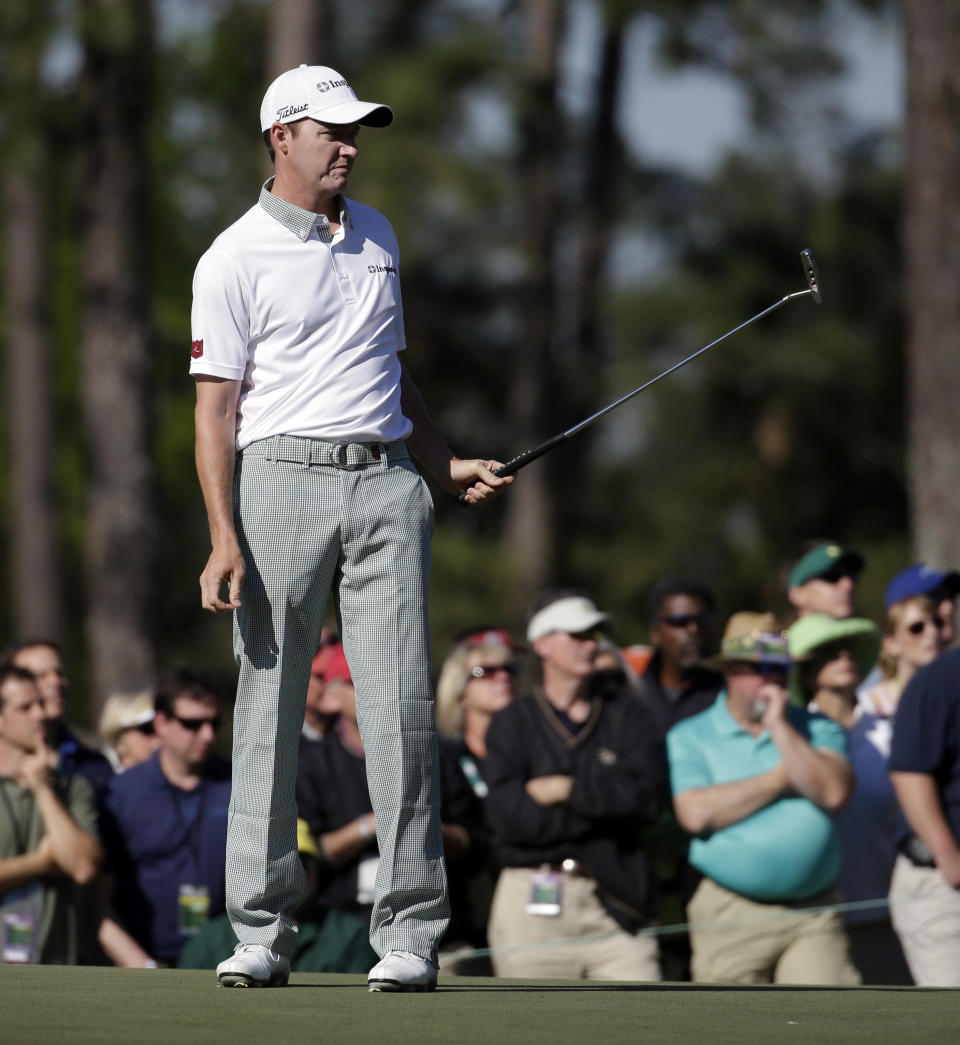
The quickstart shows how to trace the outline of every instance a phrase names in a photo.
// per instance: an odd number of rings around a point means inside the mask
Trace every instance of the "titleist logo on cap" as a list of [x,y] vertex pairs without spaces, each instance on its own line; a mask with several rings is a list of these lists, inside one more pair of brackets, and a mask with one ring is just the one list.
[[282,120],[290,116],[307,110],[309,107],[308,103],[304,103],[298,106],[283,106],[277,110],[277,116],[278,120]]

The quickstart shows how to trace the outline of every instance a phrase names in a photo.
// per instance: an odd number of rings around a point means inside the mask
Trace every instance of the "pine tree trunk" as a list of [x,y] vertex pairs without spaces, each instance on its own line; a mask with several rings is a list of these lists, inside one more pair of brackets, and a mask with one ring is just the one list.
[[8,313],[7,336],[8,346],[7,391],[12,453],[12,560],[14,623],[18,637],[47,637],[63,641],[61,593],[56,533],[56,504],[54,496],[54,427],[45,291],[48,281],[44,212],[38,168],[18,149],[18,161],[5,175],[5,291]]
[[[523,204],[527,222],[525,232],[526,278],[517,302],[523,316],[524,341],[518,348],[509,404],[510,415],[519,439],[518,451],[532,447],[556,433],[549,427],[556,420],[553,408],[557,375],[552,353],[556,307],[556,245],[559,208],[557,174],[562,125],[556,90],[558,53],[564,14],[563,0],[526,0],[526,16],[528,44],[527,77],[519,115],[523,147],[521,158]],[[522,604],[551,577],[556,553],[554,527],[555,503],[550,476],[555,470],[549,454],[523,470],[508,498],[505,541],[513,562],[513,600]]]
[[960,563],[960,411],[956,410],[960,395],[960,7],[955,0],[921,0],[903,5],[907,47],[907,107],[908,153],[905,195],[909,386],[909,469],[913,537],[918,558],[936,565],[955,567]]
[[63,614],[56,527],[57,509],[54,493],[54,417],[47,304],[49,273],[44,195],[45,99],[39,71],[40,58],[49,42],[50,12],[45,0],[7,0],[0,13],[0,38],[17,43],[5,52],[2,83],[3,145],[2,205],[4,209],[3,287],[6,317],[6,394],[11,456],[11,517],[10,521],[13,624],[17,637],[50,637],[62,642]]
[[88,623],[94,703],[98,706],[112,691],[135,689],[151,683],[156,673],[155,604],[158,532],[152,442],[155,391],[148,290],[149,223],[148,128],[153,45],[151,4],[146,0],[82,0],[85,65],[81,81],[82,143],[82,382],[89,467],[86,548]]
[[269,6],[269,20],[267,58],[269,82],[287,70],[298,67],[302,63],[310,65],[319,64],[331,66],[335,65],[335,56],[332,44],[329,22],[329,5],[322,0],[274,0]]

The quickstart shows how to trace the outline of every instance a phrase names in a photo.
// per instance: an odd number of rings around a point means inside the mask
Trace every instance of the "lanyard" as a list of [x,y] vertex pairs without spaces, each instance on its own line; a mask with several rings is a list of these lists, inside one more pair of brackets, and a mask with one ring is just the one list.
[[21,832],[20,825],[17,819],[4,782],[0,780],[0,794],[10,821],[16,847],[16,855],[22,855],[26,853],[26,844]]
[[468,754],[464,754],[459,758],[458,763],[463,774],[475,795],[481,799],[485,799],[489,793],[489,789],[472,757]]
[[183,842],[190,854],[193,865],[193,876],[195,880],[193,884],[197,884],[200,876],[201,838],[207,795],[206,781],[201,780],[198,786],[200,790],[198,809],[196,816],[191,824],[187,825],[183,810],[183,799],[180,788],[170,785],[173,793],[173,806],[179,830],[183,838]]

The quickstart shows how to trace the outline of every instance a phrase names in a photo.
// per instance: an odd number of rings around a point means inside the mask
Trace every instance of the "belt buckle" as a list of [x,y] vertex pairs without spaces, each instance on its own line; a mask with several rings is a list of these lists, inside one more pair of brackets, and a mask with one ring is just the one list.
[[348,463],[348,452],[349,444],[339,443],[334,445],[331,451],[331,459],[334,466],[340,469],[347,470],[353,470],[357,467]]

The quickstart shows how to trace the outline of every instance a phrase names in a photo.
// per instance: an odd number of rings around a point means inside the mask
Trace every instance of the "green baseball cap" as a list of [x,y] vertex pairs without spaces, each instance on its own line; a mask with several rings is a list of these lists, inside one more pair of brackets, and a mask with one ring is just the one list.
[[792,568],[788,580],[788,589],[799,586],[812,579],[822,577],[839,566],[848,568],[856,574],[864,568],[865,560],[860,553],[833,543],[823,543],[811,549]]

